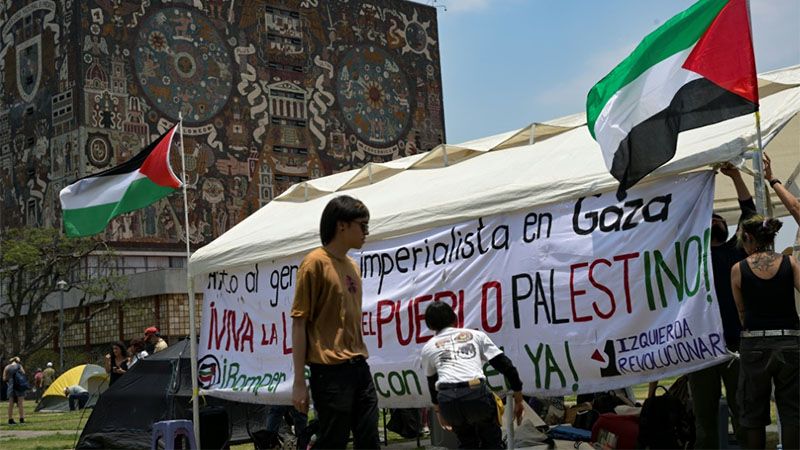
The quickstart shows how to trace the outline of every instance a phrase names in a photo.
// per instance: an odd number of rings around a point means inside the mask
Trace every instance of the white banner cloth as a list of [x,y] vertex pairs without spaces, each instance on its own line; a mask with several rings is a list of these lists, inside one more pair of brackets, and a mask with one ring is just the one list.
[[[710,218],[712,211],[714,174],[705,172],[671,178],[632,189],[625,200],[618,202],[612,192],[433,229],[416,234],[370,244],[350,254],[361,268],[363,284],[362,332],[370,353],[369,362],[381,407],[418,407],[430,404],[427,384],[421,370],[419,351],[433,333],[424,325],[424,308],[433,301],[446,301],[455,307],[461,327],[483,330],[509,356],[518,369],[527,395],[554,395],[608,390],[693,371],[728,359],[714,290],[710,254]],[[274,404],[290,404],[292,387],[291,328],[290,312],[299,257],[200,275],[195,285],[205,287],[199,354],[200,385],[206,394],[241,401]],[[503,377],[486,364],[485,371],[489,384],[498,391],[507,389]]]

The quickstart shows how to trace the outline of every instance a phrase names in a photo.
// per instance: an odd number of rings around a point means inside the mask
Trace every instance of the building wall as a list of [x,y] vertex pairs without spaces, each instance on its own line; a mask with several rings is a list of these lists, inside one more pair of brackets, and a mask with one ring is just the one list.
[[[191,243],[198,246],[211,241],[296,182],[424,151],[444,141],[444,128],[436,8],[399,0],[366,1],[272,0],[134,0],[23,0],[0,3],[0,25],[4,31],[0,62],[0,229],[21,225],[60,226],[59,190],[79,177],[106,169],[125,161],[183,117],[184,121]],[[183,238],[183,199],[176,194],[142,210],[119,217],[105,231],[104,239],[145,248],[149,245],[178,244]],[[172,154],[173,168],[181,168],[177,146]]]
[[[187,294],[166,294],[111,302],[106,309],[99,313],[87,324],[76,324],[66,329],[62,337],[65,348],[82,348],[86,349],[115,342],[121,340],[127,344],[131,339],[143,337],[144,328],[155,325],[169,343],[188,337],[190,331]],[[196,294],[196,330],[199,336],[202,305],[202,294]],[[42,313],[42,323],[57,323],[59,319],[59,310]],[[64,312],[65,322],[76,312],[73,308],[66,308]],[[51,349],[58,352],[59,338],[54,338]],[[94,305],[90,307],[98,311],[106,305]]]

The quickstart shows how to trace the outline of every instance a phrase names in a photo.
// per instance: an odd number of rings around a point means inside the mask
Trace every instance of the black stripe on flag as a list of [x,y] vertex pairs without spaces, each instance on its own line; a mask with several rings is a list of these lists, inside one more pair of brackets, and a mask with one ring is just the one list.
[[675,155],[679,133],[757,111],[757,105],[742,97],[722,88],[705,78],[701,78],[688,83],[678,90],[669,106],[647,120],[633,127],[614,154],[611,173],[620,183],[616,196],[620,201],[626,197],[625,192],[648,174],[667,162]]
[[140,152],[125,162],[121,164],[101,172],[88,175],[77,180],[75,182],[88,178],[93,178],[118,175],[130,173],[139,169],[150,154],[172,130],[172,127],[152,142]]

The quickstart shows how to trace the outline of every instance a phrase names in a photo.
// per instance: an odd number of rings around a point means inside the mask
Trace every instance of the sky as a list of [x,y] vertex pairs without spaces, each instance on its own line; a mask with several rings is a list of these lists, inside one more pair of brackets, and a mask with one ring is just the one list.
[[[671,17],[691,6],[695,1],[684,0],[427,0],[419,2],[438,6],[439,38],[447,142],[453,144],[520,128],[536,121],[544,121],[584,111],[586,95],[591,87],[627,56],[644,37]],[[764,72],[800,63],[800,0],[750,0],[757,71]]]
[[[453,144],[520,128],[537,121],[544,121],[584,111],[586,95],[591,88],[629,54],[645,36],[672,17],[696,3],[691,0],[420,0],[419,2],[438,7],[438,23],[445,119],[446,141]],[[750,0],[756,69],[759,73],[800,64],[800,0]],[[783,248],[793,242],[797,227],[791,220],[784,220],[784,228],[776,240],[776,247]]]

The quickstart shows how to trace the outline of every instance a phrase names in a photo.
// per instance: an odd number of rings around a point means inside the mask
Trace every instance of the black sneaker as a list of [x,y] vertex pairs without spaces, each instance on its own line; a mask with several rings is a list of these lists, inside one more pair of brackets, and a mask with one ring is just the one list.
[[14,425],[17,423],[12,419],[8,419],[8,424],[10,425]]
[[25,419],[26,418],[22,417],[20,418],[20,422],[18,423],[23,424],[25,423]]

